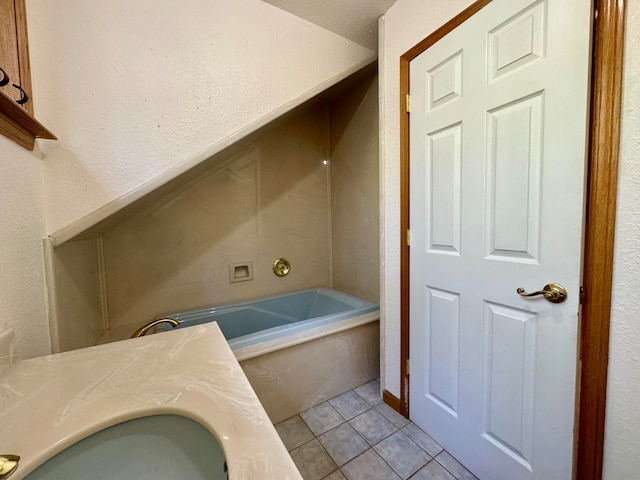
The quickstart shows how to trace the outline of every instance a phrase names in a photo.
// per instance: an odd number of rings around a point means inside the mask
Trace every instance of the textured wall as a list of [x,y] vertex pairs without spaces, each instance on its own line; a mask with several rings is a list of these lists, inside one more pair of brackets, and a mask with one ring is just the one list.
[[616,227],[613,304],[612,309],[605,440],[605,451],[604,480],[613,480],[637,478],[640,470],[640,457],[637,452],[640,447],[640,417],[638,413],[640,389],[640,305],[637,300],[637,293],[640,289],[640,156],[640,44],[640,0],[628,0],[627,25],[625,51],[621,152],[620,156]]
[[58,135],[59,141],[45,143],[45,200],[47,207],[47,232],[52,233],[189,161],[211,147],[357,63],[376,56],[374,52],[259,0],[194,0],[158,3],[150,0],[94,2],[67,0],[52,2],[34,0],[28,3],[29,32],[36,105],[39,119]]
[[331,211],[333,282],[335,288],[379,303],[379,202],[378,161],[379,157],[378,134],[378,99],[377,76],[373,76],[363,83],[357,85],[331,103],[330,130],[331,166]]
[[43,213],[41,160],[38,155],[27,151],[0,135],[0,210],[0,330],[11,328],[15,330],[18,352],[22,357],[31,357],[49,353],[49,333],[46,312],[44,281],[44,271],[42,238],[44,229]]
[[400,216],[399,109],[398,98],[400,85],[399,70],[399,58],[402,54],[449,20],[473,2],[473,0],[399,0],[382,18],[380,26],[381,34],[380,40],[381,138],[380,152],[381,171],[380,184],[381,200],[381,267],[381,334],[384,338],[383,365],[383,387],[395,395],[400,396]]
[[385,12],[397,0],[324,0],[320,1],[314,0],[263,0],[269,3],[297,15],[353,41],[374,50],[377,50],[377,18]]
[[[185,188],[180,188],[119,224],[103,235],[105,273],[110,324],[114,330],[122,328],[125,336],[138,326],[161,314],[310,288],[330,286],[329,188],[327,167],[328,109],[324,104],[303,108],[238,153],[218,161],[211,172]],[[229,283],[229,264],[252,261],[255,280],[236,283]],[[286,257],[292,265],[290,274],[283,278],[275,277],[271,266],[278,257]]]

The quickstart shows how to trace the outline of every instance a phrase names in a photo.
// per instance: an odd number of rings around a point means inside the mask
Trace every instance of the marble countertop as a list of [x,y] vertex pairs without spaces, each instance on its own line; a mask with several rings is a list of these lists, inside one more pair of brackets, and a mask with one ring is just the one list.
[[193,327],[34,359],[0,363],[0,453],[21,455],[20,467],[11,480],[20,480],[49,458],[81,439],[112,425],[138,417],[159,414],[177,414],[193,419],[213,433],[224,450],[231,479],[290,479],[301,480],[301,477],[218,327],[214,322]]

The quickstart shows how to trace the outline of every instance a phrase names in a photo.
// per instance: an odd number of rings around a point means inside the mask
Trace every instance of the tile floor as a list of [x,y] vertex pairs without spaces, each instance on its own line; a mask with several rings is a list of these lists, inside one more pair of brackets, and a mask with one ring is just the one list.
[[381,401],[379,380],[376,380],[356,388],[275,425],[276,429],[305,480],[392,480],[401,479],[424,480],[478,480],[432,439],[414,424],[400,415]]

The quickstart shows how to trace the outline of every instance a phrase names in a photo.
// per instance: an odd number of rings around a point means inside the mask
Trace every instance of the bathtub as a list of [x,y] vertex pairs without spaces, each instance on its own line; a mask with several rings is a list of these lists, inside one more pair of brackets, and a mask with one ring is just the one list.
[[[249,347],[290,337],[297,338],[296,334],[324,327],[324,331],[335,332],[335,324],[344,325],[344,321],[379,311],[378,305],[368,301],[333,289],[319,288],[234,304],[208,307],[196,310],[171,314],[166,316],[180,321],[180,328],[216,321],[232,349],[246,351]],[[163,324],[162,330],[172,330],[171,325]],[[277,342],[279,348],[289,342]]]
[[[210,307],[165,315],[180,321],[180,328],[216,321],[271,419],[275,423],[290,417],[326,400],[369,381],[379,376],[379,306],[371,302],[333,289],[319,288],[239,303]],[[173,329],[170,325],[164,324],[162,330]]]

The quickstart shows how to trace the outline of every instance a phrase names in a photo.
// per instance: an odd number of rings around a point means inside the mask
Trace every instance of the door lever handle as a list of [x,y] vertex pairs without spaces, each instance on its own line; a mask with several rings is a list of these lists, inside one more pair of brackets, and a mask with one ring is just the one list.
[[565,288],[561,285],[556,283],[551,283],[544,286],[542,290],[531,293],[526,293],[523,288],[519,288],[516,290],[519,295],[523,297],[532,297],[540,295],[543,295],[545,299],[553,303],[561,303],[565,301],[567,296],[567,292]]

